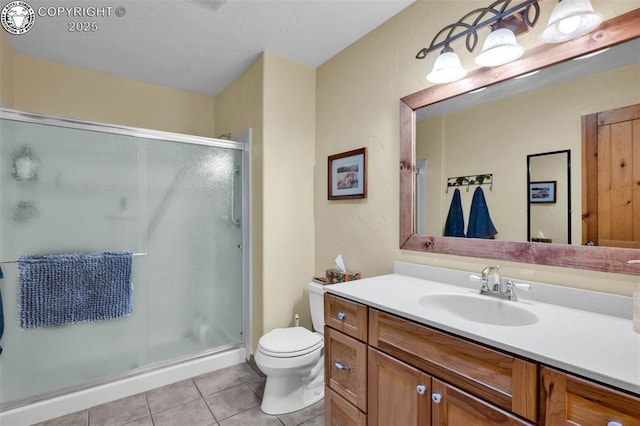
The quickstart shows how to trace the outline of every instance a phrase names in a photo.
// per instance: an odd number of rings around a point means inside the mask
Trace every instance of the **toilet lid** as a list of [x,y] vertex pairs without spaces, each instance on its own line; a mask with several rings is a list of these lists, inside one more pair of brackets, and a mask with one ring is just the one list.
[[289,328],[277,328],[262,336],[259,341],[259,346],[262,352],[268,355],[278,357],[287,357],[304,355],[315,350],[323,345],[323,337],[317,333],[314,333],[302,327],[293,327]]

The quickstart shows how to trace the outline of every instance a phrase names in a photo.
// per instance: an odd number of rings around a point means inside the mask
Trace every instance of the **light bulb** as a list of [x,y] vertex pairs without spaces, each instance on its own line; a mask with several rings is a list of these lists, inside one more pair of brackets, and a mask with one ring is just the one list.
[[563,19],[558,22],[558,30],[564,34],[568,34],[572,33],[578,29],[581,23],[581,17],[578,15]]

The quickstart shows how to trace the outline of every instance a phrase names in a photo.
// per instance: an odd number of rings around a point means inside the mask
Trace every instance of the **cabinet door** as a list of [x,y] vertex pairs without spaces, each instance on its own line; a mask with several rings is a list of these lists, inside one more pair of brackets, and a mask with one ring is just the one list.
[[354,406],[345,400],[327,386],[325,389],[325,424],[332,426],[336,425],[343,426],[366,426],[366,416]]
[[462,425],[467,426],[521,425],[532,425],[532,424],[513,415],[459,389],[434,378],[432,381],[432,393],[429,395],[433,402],[432,409],[432,426],[443,426],[447,425],[454,426]]
[[413,426],[426,426],[430,425],[431,385],[431,377],[425,373],[372,348],[368,348],[368,405],[369,409],[368,416],[368,426],[388,426],[392,425]]
[[541,401],[542,407],[541,420],[545,426],[568,425],[594,426],[598,425],[619,424],[626,426],[640,426],[640,398],[608,388],[604,386],[546,367],[541,368]]

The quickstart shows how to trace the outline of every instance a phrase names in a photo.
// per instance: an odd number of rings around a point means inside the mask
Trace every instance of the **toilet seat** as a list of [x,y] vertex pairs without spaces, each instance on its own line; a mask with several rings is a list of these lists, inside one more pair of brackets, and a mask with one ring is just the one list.
[[323,347],[323,336],[317,333],[312,332],[303,327],[291,327],[289,328],[277,328],[262,336],[259,341],[258,350],[268,356],[279,358],[288,358],[301,356],[312,352]]

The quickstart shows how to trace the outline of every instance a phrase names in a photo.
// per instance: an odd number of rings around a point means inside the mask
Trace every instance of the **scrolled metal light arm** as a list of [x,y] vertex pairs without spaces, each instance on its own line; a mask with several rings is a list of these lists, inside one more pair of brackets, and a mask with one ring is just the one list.
[[[466,14],[456,22],[448,25],[441,29],[433,39],[428,47],[423,48],[417,53],[416,58],[421,59],[425,58],[428,53],[435,50],[448,47],[450,43],[459,38],[467,36],[465,44],[468,51],[472,52],[477,44],[478,38],[477,31],[482,28],[502,20],[520,11],[525,24],[529,27],[533,27],[537,22],[540,12],[540,7],[537,0],[526,0],[521,2],[514,6],[510,7],[512,0],[498,0],[487,7],[476,9]],[[464,21],[475,16],[475,19],[470,23]],[[446,33],[446,36],[442,40],[441,36]],[[487,15],[492,15],[485,19]]]

